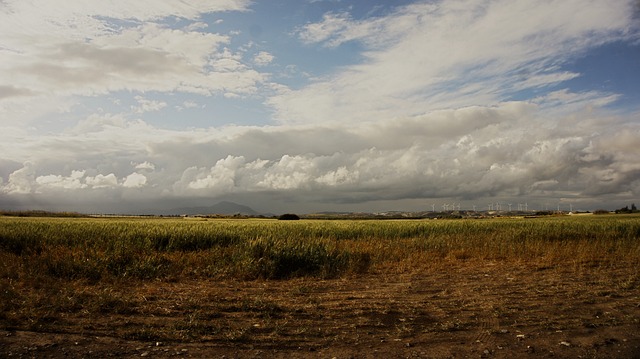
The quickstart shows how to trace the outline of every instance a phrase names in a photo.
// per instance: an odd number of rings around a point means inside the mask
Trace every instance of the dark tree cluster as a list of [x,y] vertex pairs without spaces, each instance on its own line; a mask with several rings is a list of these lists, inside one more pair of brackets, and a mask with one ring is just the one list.
[[634,203],[633,205],[632,203],[631,208],[628,207],[630,206],[626,206],[622,208],[615,210],[615,213],[619,214],[630,213],[638,213],[638,211]]
[[286,213],[288,214],[284,214],[280,215],[278,219],[281,220],[299,220],[300,218],[298,215],[294,214]]

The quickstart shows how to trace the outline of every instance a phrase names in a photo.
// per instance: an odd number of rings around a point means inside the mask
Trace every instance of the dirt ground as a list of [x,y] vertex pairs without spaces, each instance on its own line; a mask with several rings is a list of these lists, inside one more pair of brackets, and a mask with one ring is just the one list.
[[22,358],[130,357],[241,358],[632,358],[640,358],[640,269],[633,266],[575,268],[570,266],[543,267],[524,264],[483,262],[479,263],[459,263],[436,270],[410,274],[375,274],[331,280],[299,279],[276,281],[207,281],[145,282],[114,289],[99,286],[91,290],[110,294],[111,308],[70,310],[64,313],[53,313],[40,329],[0,331],[0,357]]

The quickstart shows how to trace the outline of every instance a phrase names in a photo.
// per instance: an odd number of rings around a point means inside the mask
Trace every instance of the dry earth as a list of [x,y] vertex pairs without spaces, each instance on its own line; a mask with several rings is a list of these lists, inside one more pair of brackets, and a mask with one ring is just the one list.
[[305,357],[334,358],[640,358],[640,270],[632,264],[605,268],[597,266],[576,268],[572,266],[542,267],[523,263],[459,262],[441,269],[409,274],[373,274],[332,280],[300,279],[277,281],[211,281],[141,282],[113,287],[103,283],[83,287],[86,293],[108,295],[109,299],[99,309],[77,305],[66,312],[53,313],[28,327],[19,323],[0,333],[0,357],[23,358],[125,357],[256,358],[300,358]]

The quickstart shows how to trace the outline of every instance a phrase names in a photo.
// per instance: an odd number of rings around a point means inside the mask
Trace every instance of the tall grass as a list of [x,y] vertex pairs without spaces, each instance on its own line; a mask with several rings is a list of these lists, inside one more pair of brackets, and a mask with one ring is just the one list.
[[327,278],[370,271],[395,270],[422,270],[453,261],[485,260],[500,261],[524,261],[549,265],[564,263],[579,265],[610,264],[620,261],[640,261],[640,216],[622,216],[557,217],[528,219],[441,220],[359,221],[331,221],[217,220],[105,218],[28,218],[0,217],[0,279],[21,277],[96,280],[126,278],[151,279],[175,279],[183,277],[219,277],[282,279],[300,276],[313,276]]

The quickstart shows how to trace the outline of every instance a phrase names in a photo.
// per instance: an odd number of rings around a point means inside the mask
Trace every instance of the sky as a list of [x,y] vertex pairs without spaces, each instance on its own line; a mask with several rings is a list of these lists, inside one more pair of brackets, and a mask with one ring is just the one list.
[[584,210],[613,209],[640,202],[640,2],[623,0],[263,0],[136,0],[0,0],[0,209],[34,209],[96,213],[156,213],[170,208],[211,205],[226,199],[270,213],[336,211],[439,210],[454,203],[464,209],[488,209],[490,203],[540,209]]

